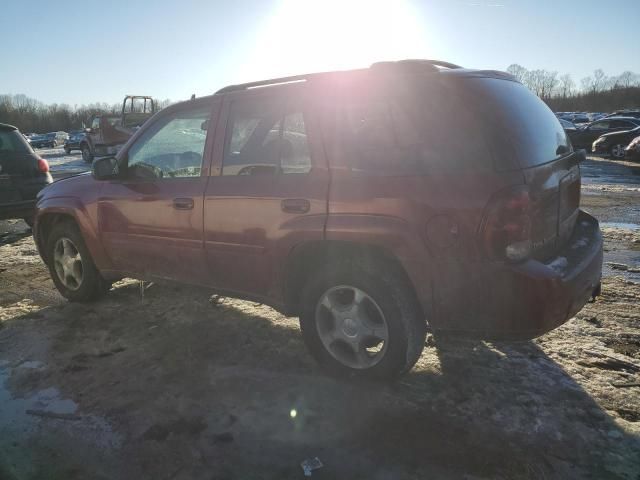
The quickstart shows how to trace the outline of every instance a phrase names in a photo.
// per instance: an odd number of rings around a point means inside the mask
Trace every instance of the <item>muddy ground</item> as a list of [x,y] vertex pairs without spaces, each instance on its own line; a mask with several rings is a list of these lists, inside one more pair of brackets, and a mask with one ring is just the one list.
[[106,298],[92,305],[68,304],[56,293],[24,223],[0,221],[0,479],[303,479],[300,461],[318,456],[325,466],[312,474],[320,479],[569,479],[640,479],[640,226],[640,167],[593,157],[584,164],[583,206],[601,220],[606,241],[603,295],[562,327],[532,342],[501,344],[445,341],[431,337],[415,369],[392,386],[338,381],[321,374],[304,348],[296,319],[283,317],[267,307],[238,300],[211,301],[208,292],[167,285],[144,285],[129,279],[116,284]]

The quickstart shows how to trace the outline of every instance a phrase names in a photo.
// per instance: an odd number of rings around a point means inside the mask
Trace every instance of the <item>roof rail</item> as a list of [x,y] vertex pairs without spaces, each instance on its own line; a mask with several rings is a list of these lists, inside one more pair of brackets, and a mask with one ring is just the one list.
[[418,59],[405,59],[406,60],[376,62],[372,64],[370,68],[386,68],[401,67],[420,68],[429,67],[433,71],[437,71],[437,67],[443,67],[449,69],[458,69],[462,68],[461,66],[447,62],[438,60]]
[[306,74],[304,75],[298,75],[265,80],[227,86],[217,91],[216,94],[226,93],[236,91],[265,86],[276,85],[280,84],[302,82],[315,74]]
[[[304,82],[312,78],[330,74],[335,72],[326,72],[322,73],[314,73],[290,76],[264,80],[226,86],[214,93],[220,94],[260,87],[292,83]],[[413,59],[405,59],[407,60],[376,62],[369,67],[372,69],[402,67],[426,69],[425,67],[433,71],[438,71],[437,67],[441,67],[449,69],[459,69],[463,67],[448,62],[437,60]]]

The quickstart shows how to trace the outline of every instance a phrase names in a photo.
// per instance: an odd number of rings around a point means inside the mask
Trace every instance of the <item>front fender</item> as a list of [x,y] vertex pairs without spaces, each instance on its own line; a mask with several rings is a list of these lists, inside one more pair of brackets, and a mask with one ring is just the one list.
[[[39,199],[36,206],[36,212],[33,230],[34,238],[39,252],[44,261],[47,262],[45,250],[46,239],[44,235],[46,231],[41,228],[47,222],[47,218],[55,217],[60,218],[65,216],[74,220],[79,229],[91,256],[98,269],[109,268],[110,264],[99,237],[96,222],[92,221],[92,208],[95,210],[95,204],[87,205],[78,198],[71,196],[53,196]],[[95,212],[93,212],[93,218],[95,218]]]

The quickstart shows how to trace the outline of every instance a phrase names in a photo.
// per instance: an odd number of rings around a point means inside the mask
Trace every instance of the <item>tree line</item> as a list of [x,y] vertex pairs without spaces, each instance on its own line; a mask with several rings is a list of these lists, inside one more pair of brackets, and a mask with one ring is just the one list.
[[640,108],[640,75],[630,71],[626,71],[616,76],[607,76],[602,69],[595,70],[592,75],[582,78],[578,86],[570,75],[541,69],[529,70],[519,64],[511,64],[506,71],[515,77],[548,104],[553,111],[611,112],[617,110],[629,108]]
[[[63,131],[67,132],[81,129],[85,126],[89,126],[93,116],[107,114],[121,114],[122,104],[95,103],[72,107],[66,104],[46,104],[22,94],[10,95],[0,95],[0,122],[16,126],[24,133],[30,132],[43,133],[57,131]],[[157,101],[157,109],[163,108],[170,104],[169,100]]]
[[[616,76],[607,76],[602,69],[595,70],[593,75],[583,78],[578,86],[570,75],[541,69],[529,70],[519,64],[512,64],[506,70],[548,104],[553,111],[572,111],[605,112],[628,108],[640,108],[640,75],[630,71],[626,71]],[[23,132],[44,132],[77,130],[89,125],[93,116],[104,114],[117,114],[121,112],[121,104],[95,103],[72,107],[66,104],[45,104],[23,94],[15,95],[0,95],[0,122],[17,126]],[[158,101],[158,109],[163,108],[170,104],[170,100]]]

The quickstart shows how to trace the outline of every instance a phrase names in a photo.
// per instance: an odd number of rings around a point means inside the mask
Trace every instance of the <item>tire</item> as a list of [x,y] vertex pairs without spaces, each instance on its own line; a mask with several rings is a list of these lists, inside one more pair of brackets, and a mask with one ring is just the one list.
[[82,159],[87,163],[92,163],[93,161],[93,156],[91,152],[91,150],[88,144],[85,143],[81,145]]
[[610,151],[610,155],[612,158],[620,160],[620,159],[624,159],[625,155],[625,149],[626,145],[622,144],[616,144],[611,147]]
[[[309,279],[303,287],[300,320],[303,338],[311,353],[322,367],[332,374],[343,377],[390,380],[410,370],[421,355],[425,342],[427,325],[416,298],[407,282],[392,273],[393,269],[376,267],[356,261],[327,266]],[[334,302],[333,295],[341,308],[331,310],[325,304]],[[373,331],[373,327],[381,333],[371,336],[361,331]],[[357,295],[362,297],[358,307],[353,311]],[[385,329],[383,323],[386,327],[386,339],[381,344],[373,345],[384,337]],[[335,340],[326,340],[333,336]]]
[[[54,226],[46,242],[46,258],[51,277],[56,287],[62,296],[73,302],[86,302],[98,299],[110,289],[111,285],[101,276],[94,263],[77,226],[71,222],[63,222]],[[62,254],[62,261],[58,261],[60,254]]]

